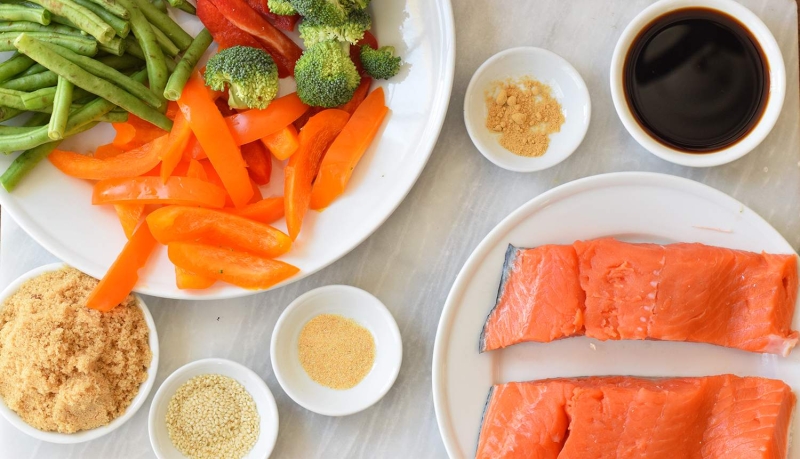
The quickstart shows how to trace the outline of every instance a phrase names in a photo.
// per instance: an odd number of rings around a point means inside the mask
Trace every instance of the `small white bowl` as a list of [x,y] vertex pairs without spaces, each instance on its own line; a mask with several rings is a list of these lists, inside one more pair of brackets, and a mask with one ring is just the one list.
[[[140,386],[137,394],[123,414],[105,426],[69,434],[43,431],[33,427],[28,424],[5,404],[0,397],[0,412],[7,421],[19,430],[32,437],[42,441],[61,444],[76,444],[96,439],[108,434],[115,430],[131,419],[144,403],[150,392],[154,383],[159,363],[159,349],[158,338],[155,324],[147,306],[138,295],[134,295],[143,313],[145,321],[148,327],[149,344],[152,354],[152,358],[148,373],[147,378]],[[13,282],[0,293],[0,308],[10,296],[18,291],[22,283],[45,273],[58,270],[68,266],[63,263],[53,263],[32,270],[24,274]]]
[[[568,62],[553,52],[535,47],[518,47],[499,52],[483,63],[474,74],[467,88],[464,105],[464,119],[470,137],[477,148],[486,158],[499,167],[516,172],[530,172],[542,170],[557,165],[571,155],[581,143],[588,129],[591,115],[591,105],[590,96],[585,83],[575,68]],[[486,105],[486,92],[493,82],[528,76],[546,84],[552,89],[552,94],[562,107],[565,119],[560,131],[550,136],[549,149],[540,157],[525,157],[514,154],[500,145],[499,135],[486,127],[486,119],[488,112]]]
[[[781,51],[774,37],[766,25],[752,11],[732,0],[662,0],[653,4],[637,15],[625,29],[618,41],[613,54],[610,73],[610,82],[612,97],[616,111],[627,131],[640,145],[658,157],[676,164],[693,167],[710,167],[726,164],[742,157],[757,147],[772,130],[782,110],[786,91],[786,76],[785,67]],[[720,11],[736,19],[748,29],[757,40],[767,58],[770,72],[769,99],[759,122],[746,136],[727,148],[711,153],[696,154],[679,151],[657,141],[646,132],[633,117],[627,102],[623,86],[624,67],[627,54],[634,40],[644,28],[657,18],[671,11],[693,7],[702,7]]]
[[[274,372],[282,388],[296,403],[313,412],[329,416],[344,416],[364,410],[380,400],[388,391],[396,380],[402,362],[402,340],[393,316],[379,300],[367,292],[354,287],[342,285],[331,285],[312,290],[300,296],[289,305],[277,321],[272,337],[270,353]],[[300,332],[307,322],[320,314],[335,314],[352,319],[370,331],[375,341],[376,351],[374,367],[359,384],[349,390],[336,390],[320,385],[310,378],[300,364],[298,346]]]
[[149,436],[152,448],[159,459],[185,459],[184,455],[180,453],[170,440],[166,424],[166,416],[169,403],[179,387],[195,376],[213,374],[230,377],[240,383],[253,398],[260,419],[258,440],[244,459],[265,459],[271,454],[277,439],[279,424],[278,412],[275,400],[267,385],[255,372],[240,364],[229,360],[217,358],[209,358],[188,363],[173,372],[162,384],[156,393],[150,407],[148,423]]

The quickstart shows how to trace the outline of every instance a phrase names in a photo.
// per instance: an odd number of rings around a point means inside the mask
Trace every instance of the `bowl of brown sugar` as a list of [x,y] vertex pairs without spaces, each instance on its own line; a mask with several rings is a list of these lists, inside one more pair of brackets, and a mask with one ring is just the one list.
[[0,295],[0,413],[19,430],[37,439],[53,443],[78,443],[92,440],[112,432],[132,417],[143,404],[153,386],[158,365],[158,340],[154,321],[146,306],[137,295],[131,295],[109,312],[101,312],[85,307],[85,300],[99,281],[75,269],[59,263],[40,267],[25,274],[8,286]]
[[329,416],[344,416],[364,410],[382,398],[392,386],[398,374],[402,359],[402,344],[399,330],[390,312],[377,298],[365,291],[351,286],[333,285],[315,289],[299,297],[289,305],[277,322],[272,337],[270,354],[275,375],[285,392],[297,403],[310,411]]
[[588,90],[578,71],[564,59],[550,51],[533,47],[522,47],[505,50],[493,56],[480,66],[473,76],[467,89],[464,106],[465,123],[471,139],[480,152],[493,163],[505,169],[518,172],[532,172],[555,166],[571,155],[581,143],[588,129],[591,112],[591,104]]

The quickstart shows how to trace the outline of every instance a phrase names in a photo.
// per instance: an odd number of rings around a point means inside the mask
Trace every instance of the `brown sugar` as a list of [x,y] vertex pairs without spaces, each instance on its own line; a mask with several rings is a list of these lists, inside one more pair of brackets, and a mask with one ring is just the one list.
[[311,319],[301,330],[298,346],[300,363],[311,379],[320,384],[333,389],[345,390],[356,386],[371,370],[375,359],[375,343],[372,334],[366,329],[351,319],[331,314],[322,314]]
[[71,433],[105,425],[124,413],[146,379],[152,356],[148,340],[149,331],[142,312],[131,295],[121,305],[106,313],[87,308],[84,301],[98,281],[72,268],[66,268],[39,276],[26,282],[0,307],[0,396],[8,406],[30,425],[41,430]]
[[490,130],[499,134],[499,143],[506,149],[519,156],[536,157],[544,155],[549,146],[551,134],[558,133],[565,121],[561,106],[551,93],[549,86],[529,77],[493,82],[486,94],[486,103],[488,111],[486,126]]

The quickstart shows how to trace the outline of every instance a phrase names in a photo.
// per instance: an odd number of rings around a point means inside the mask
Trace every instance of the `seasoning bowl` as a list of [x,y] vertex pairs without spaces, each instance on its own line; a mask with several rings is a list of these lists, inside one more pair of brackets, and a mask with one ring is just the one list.
[[[591,115],[591,102],[587,86],[575,68],[567,61],[551,51],[534,47],[520,47],[508,49],[496,54],[483,63],[474,74],[467,88],[464,104],[464,118],[468,133],[476,147],[489,161],[502,168],[517,172],[533,172],[555,166],[570,156],[582,142],[588,129]],[[529,157],[519,156],[505,149],[499,142],[499,135],[485,126],[488,113],[486,105],[487,91],[493,82],[526,76],[550,86],[553,96],[561,105],[565,120],[560,132],[550,135],[550,144],[546,152],[540,157]]]
[[[402,362],[402,342],[398,327],[390,312],[376,297],[365,291],[351,286],[331,285],[312,290],[300,296],[290,304],[278,319],[272,336],[270,354],[275,375],[283,389],[296,403],[313,412],[329,416],[345,416],[361,411],[371,406],[384,396],[396,380]],[[310,378],[300,363],[298,347],[300,333],[307,322],[321,314],[336,314],[353,320],[372,334],[375,344],[375,361],[369,373],[353,388],[345,390],[331,389],[316,382]]]
[[[94,440],[112,432],[124,424],[133,417],[146,400],[154,384],[159,362],[159,345],[156,327],[150,311],[139,296],[135,295],[137,302],[143,313],[145,321],[148,327],[149,346],[152,353],[152,358],[147,378],[140,386],[137,394],[123,414],[106,425],[101,427],[69,434],[43,431],[29,425],[0,399],[0,412],[7,421],[22,432],[36,439],[50,443],[67,444],[74,444]],[[17,292],[23,283],[40,275],[67,267],[65,263],[54,263],[31,270],[19,277],[0,293],[0,308],[10,296]]]
[[269,457],[275,445],[277,439],[279,423],[277,406],[274,397],[265,382],[252,370],[238,363],[229,360],[217,358],[209,358],[188,363],[173,372],[161,385],[154,396],[150,409],[148,423],[149,436],[152,448],[159,459],[185,459],[184,455],[175,447],[169,437],[166,422],[166,417],[169,403],[175,393],[184,383],[197,376],[211,374],[216,374],[229,377],[239,382],[252,397],[259,416],[259,435],[256,442],[244,459],[263,459]]
[[[786,71],[781,51],[772,33],[756,14],[734,0],[661,0],[651,5],[635,17],[624,30],[617,43],[613,54],[610,73],[610,83],[613,102],[617,113],[627,131],[640,145],[653,154],[669,162],[690,167],[710,167],[725,164],[739,159],[757,147],[768,135],[777,121],[783,106],[786,90]],[[763,51],[769,66],[769,98],[759,121],[745,136],[732,145],[711,153],[687,153],[670,147],[653,138],[639,125],[631,111],[626,98],[623,79],[627,54],[640,32],[656,19],[669,12],[684,8],[706,8],[719,11],[734,18],[746,28],[757,41]]]

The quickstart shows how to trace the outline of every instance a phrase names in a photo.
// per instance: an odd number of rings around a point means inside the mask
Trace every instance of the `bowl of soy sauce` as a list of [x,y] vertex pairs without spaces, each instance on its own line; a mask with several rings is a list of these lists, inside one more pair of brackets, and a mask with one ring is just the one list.
[[662,159],[685,166],[706,167],[722,165],[740,158],[758,146],[773,128],[781,112],[786,92],[786,75],[781,51],[767,26],[752,12],[733,0],[660,0],[641,12],[624,30],[614,51],[611,68],[611,91],[615,108],[624,126],[640,145]]

